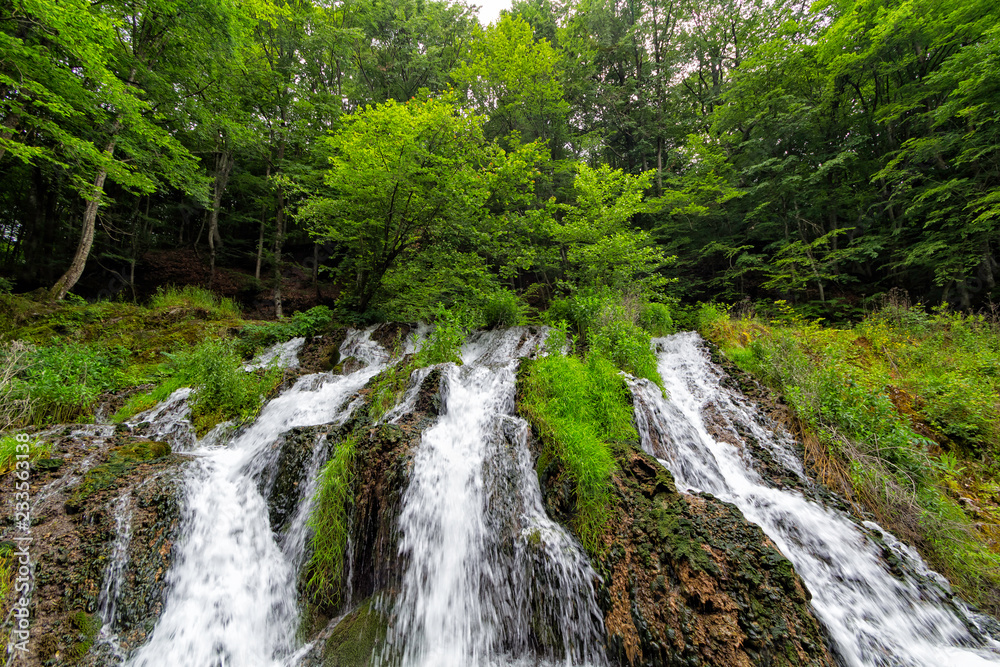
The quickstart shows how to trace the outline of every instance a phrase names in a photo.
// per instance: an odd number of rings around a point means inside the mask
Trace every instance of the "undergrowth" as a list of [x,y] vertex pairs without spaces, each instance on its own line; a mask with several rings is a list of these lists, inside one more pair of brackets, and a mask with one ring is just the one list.
[[701,331],[736,364],[782,394],[802,426],[807,458],[821,481],[845,494],[854,504],[873,513],[885,527],[915,544],[926,558],[973,601],[996,614],[1000,610],[1000,487],[996,482],[1000,463],[1000,326],[982,316],[957,314],[941,309],[931,313],[903,302],[889,303],[851,328],[836,329],[805,319],[779,301],[771,318],[752,317],[732,318],[718,306],[704,306],[698,316]]
[[321,468],[313,508],[306,523],[313,532],[311,543],[312,552],[306,567],[308,588],[315,603],[335,607],[339,604],[349,526],[349,511],[354,497],[354,460],[356,452],[356,441],[352,438],[346,438],[337,444],[333,457]]
[[241,318],[240,308],[233,300],[218,296],[209,290],[191,285],[181,287],[169,286],[165,288],[158,288],[156,294],[150,299],[149,308],[154,309],[199,308],[206,311],[216,319]]
[[0,477],[15,469],[18,455],[27,455],[27,459],[20,460],[33,461],[50,456],[52,451],[52,442],[29,440],[22,442],[14,436],[7,435],[0,437]]
[[552,324],[566,322],[575,337],[591,350],[610,360],[619,368],[635,376],[648,379],[662,387],[662,380],[658,374],[656,353],[652,350],[651,335],[660,336],[671,333],[673,329],[669,309],[665,304],[647,302],[638,296],[605,290],[581,291],[569,297],[554,299],[546,313],[546,320]]
[[575,357],[556,354],[523,363],[520,410],[539,434],[543,447],[538,463],[539,470],[543,470],[553,461],[564,467],[573,483],[576,501],[575,528],[585,546],[594,553],[600,549],[599,539],[604,532],[610,515],[611,476],[616,467],[611,447],[614,442],[636,438],[627,386],[612,362],[593,352],[585,362]]
[[289,318],[279,321],[245,325],[240,331],[238,337],[238,350],[244,357],[248,357],[263,348],[298,337],[312,337],[320,334],[329,328],[333,321],[333,313],[327,306],[317,306],[305,311],[297,312]]
[[226,336],[229,330],[241,325],[238,308],[230,301],[216,297],[205,290],[186,288],[161,292],[147,307],[129,303],[102,301],[90,304],[82,301],[50,303],[23,296],[0,295],[0,318],[8,327],[0,327],[0,335],[9,341],[0,346],[0,430],[32,424],[88,420],[92,418],[95,403],[102,394],[163,380],[162,353],[185,352],[201,341]]

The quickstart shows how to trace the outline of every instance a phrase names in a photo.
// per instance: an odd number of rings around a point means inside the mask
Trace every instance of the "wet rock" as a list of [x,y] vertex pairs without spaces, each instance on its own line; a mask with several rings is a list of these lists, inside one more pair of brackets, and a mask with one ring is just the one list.
[[307,482],[306,478],[316,445],[320,439],[324,439],[333,427],[329,425],[309,427],[295,428],[285,433],[273,444],[272,448],[279,450],[275,463],[264,468],[257,477],[258,487],[263,497],[267,500],[271,529],[276,532],[282,532],[301,500],[302,490]]
[[[161,612],[165,574],[170,564],[180,520],[183,466],[190,458],[169,452],[168,445],[130,437],[127,433],[88,427],[60,427],[37,435],[52,444],[51,458],[33,468],[30,481],[33,504],[33,526],[30,552],[35,583],[30,598],[31,627],[27,656],[17,663],[29,666],[110,665],[111,648],[97,634],[104,620],[99,615],[99,600],[116,536],[116,504],[130,515],[131,535],[118,598],[115,629],[124,650],[141,642]],[[13,516],[13,475],[0,479],[0,490],[5,516]],[[0,542],[15,537],[13,525],[0,528]]]
[[387,633],[388,619],[379,611],[376,601],[370,598],[351,611],[333,620],[316,638],[313,649],[304,656],[299,663],[300,667],[354,667],[373,663],[373,658],[379,655]]
[[[413,452],[424,430],[435,422],[441,384],[440,371],[433,370],[422,378],[413,410],[402,415],[396,423],[374,423],[366,406],[359,406],[344,424],[330,427],[326,435],[329,446],[329,456],[333,456],[339,443],[348,437],[355,441],[353,503],[350,508],[348,550],[339,599],[344,606],[385,593],[392,595],[406,566],[398,552],[398,523],[402,496],[408,484]],[[300,598],[304,605],[307,619],[303,624],[309,636],[344,610],[314,603],[314,593],[307,584],[308,567],[304,567],[300,583]],[[377,376],[364,391],[367,399],[371,396],[370,389],[379,383]],[[394,373],[390,367],[385,373]]]
[[[612,515],[599,553],[591,554],[593,565],[602,578],[597,597],[605,615],[609,657],[618,664],[653,666],[694,665],[834,665],[819,625],[809,609],[810,594],[791,566],[759,528],[746,520],[736,507],[707,495],[693,496],[677,493],[671,474],[651,457],[635,448],[622,446],[617,455],[619,469],[614,478]],[[551,514],[568,523],[574,503],[565,471],[550,467],[541,475],[546,504]]]

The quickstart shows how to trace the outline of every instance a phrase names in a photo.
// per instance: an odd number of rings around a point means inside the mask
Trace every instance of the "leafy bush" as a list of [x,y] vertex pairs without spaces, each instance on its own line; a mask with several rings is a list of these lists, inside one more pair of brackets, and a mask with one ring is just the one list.
[[438,305],[435,311],[434,328],[417,353],[416,364],[419,368],[441,363],[448,362],[462,363],[459,353],[468,333],[467,317],[462,313],[450,310]]
[[659,374],[656,353],[652,350],[650,335],[632,322],[627,320],[613,319],[602,325],[592,328],[588,334],[590,349],[612,361],[617,367],[635,376],[648,379],[662,387],[663,381]]
[[7,410],[14,409],[21,413],[17,418],[22,422],[41,423],[70,421],[79,417],[87,411],[100,394],[119,387],[124,380],[124,369],[129,352],[121,348],[104,349],[98,346],[73,343],[60,343],[53,339],[53,344],[28,348],[16,342],[0,351],[0,364],[9,370],[16,365],[16,372],[9,373],[5,387],[0,386],[0,390],[9,402]]
[[348,534],[348,511],[353,501],[355,442],[351,437],[337,443],[333,457],[321,469],[318,488],[314,497],[314,505],[306,524],[313,532],[310,544],[312,551],[306,567],[307,585],[315,602],[335,607],[340,601],[340,584],[343,576],[344,560]]
[[668,335],[675,331],[674,324],[671,317],[670,309],[666,304],[652,302],[646,304],[642,310],[639,319],[639,323],[641,327],[655,337],[660,337]]
[[652,349],[650,334],[638,324],[646,313],[651,324],[657,321],[661,327],[669,321],[669,310],[661,304],[650,304],[633,295],[618,293],[605,289],[579,292],[569,297],[554,300],[546,314],[546,318],[550,323],[565,322],[572,326],[578,335],[582,335],[590,349],[612,361],[618,368],[636,376],[649,379],[662,387],[662,380],[658,375],[656,355]]
[[593,326],[606,304],[610,299],[609,294],[590,291],[581,291],[571,296],[552,300],[544,317],[549,323],[564,322],[568,323],[578,336],[586,336],[588,330]]
[[228,419],[248,420],[254,417],[261,406],[265,395],[275,387],[282,373],[277,369],[268,369],[259,374],[245,371],[242,360],[231,341],[218,339],[206,341],[192,350],[172,356],[178,380],[194,389],[190,403],[195,427],[200,434],[206,432],[213,426]]
[[486,327],[491,328],[518,326],[523,323],[526,310],[526,306],[516,294],[509,290],[504,289],[487,294],[482,305],[482,314]]
[[158,288],[156,294],[150,299],[150,309],[168,309],[180,307],[187,308],[200,308],[221,319],[228,318],[239,318],[241,314],[240,308],[233,300],[218,296],[209,290],[190,285],[179,288],[171,285],[165,289]]
[[556,354],[524,363],[526,370],[523,376],[520,410],[539,433],[544,449],[538,463],[541,472],[553,459],[564,466],[574,485],[577,505],[574,525],[583,542],[592,552],[600,548],[599,539],[605,530],[609,515],[611,476],[616,466],[610,446],[612,442],[636,438],[628,389],[614,365],[598,354],[591,354],[585,362],[573,357]]
[[2,436],[0,440],[0,475],[3,475],[15,469],[18,454],[27,454],[29,462],[41,458],[47,458],[51,455],[52,443],[28,439],[26,442],[19,442],[15,436]]

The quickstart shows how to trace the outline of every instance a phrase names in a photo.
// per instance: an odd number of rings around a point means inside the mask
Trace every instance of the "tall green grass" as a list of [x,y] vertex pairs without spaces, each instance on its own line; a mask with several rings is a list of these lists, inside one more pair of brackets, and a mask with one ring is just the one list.
[[356,442],[352,437],[337,443],[333,457],[321,469],[318,488],[314,497],[314,506],[306,524],[313,532],[311,543],[311,554],[306,566],[308,588],[315,603],[336,607],[341,599],[341,586],[349,527],[349,513],[354,493],[354,462],[356,454]]
[[540,470],[554,460],[564,467],[573,482],[576,501],[575,527],[583,542],[591,551],[598,551],[610,514],[612,474],[617,466],[611,447],[614,442],[636,438],[627,386],[612,363],[598,354],[591,354],[585,362],[574,357],[555,354],[526,363],[527,370],[522,382],[521,411],[540,435],[544,450],[539,459]]
[[159,287],[156,293],[150,300],[149,306],[153,309],[192,308],[199,308],[206,311],[218,319],[233,318],[241,318],[241,310],[234,300],[218,296],[209,290],[191,285],[181,287],[169,286],[164,289]]

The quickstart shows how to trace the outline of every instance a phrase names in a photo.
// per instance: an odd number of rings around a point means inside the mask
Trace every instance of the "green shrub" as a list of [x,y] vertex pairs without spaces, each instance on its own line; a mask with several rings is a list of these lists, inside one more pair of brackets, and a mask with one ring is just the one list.
[[487,328],[511,327],[523,324],[527,307],[519,297],[510,290],[503,289],[486,295],[481,309],[484,322]]
[[265,395],[274,389],[281,376],[281,370],[274,368],[266,369],[261,373],[244,371],[241,357],[235,350],[235,346],[231,341],[218,339],[206,341],[189,352],[175,355],[177,374],[183,383],[194,389],[190,403],[196,431],[203,434],[220,422],[232,419],[243,421],[253,418],[261,406]]
[[659,376],[656,355],[652,348],[650,334],[639,325],[645,316],[651,330],[655,329],[659,333],[666,333],[670,321],[669,309],[661,304],[650,304],[633,295],[614,292],[606,288],[602,290],[583,290],[569,297],[554,300],[546,314],[546,320],[551,324],[562,322],[568,323],[578,335],[583,337],[590,349],[609,359],[619,368],[638,377],[647,378],[662,387],[662,380]]
[[468,333],[467,318],[461,313],[447,309],[439,304],[435,309],[434,318],[434,329],[421,346],[416,357],[416,367],[424,367],[440,363],[449,362],[462,363],[459,353]]
[[663,383],[658,371],[658,363],[656,355],[652,348],[649,334],[634,323],[627,320],[612,320],[591,329],[587,335],[591,350],[609,359],[619,368],[635,376],[648,379],[662,387]]
[[599,538],[605,531],[609,515],[611,480],[615,465],[610,443],[636,438],[627,386],[611,362],[597,354],[591,354],[585,362],[573,357],[556,354],[525,363],[526,371],[523,375],[520,410],[539,433],[544,448],[538,464],[541,471],[553,460],[559,462],[566,470],[574,484],[576,503],[575,527],[585,546],[593,552],[600,548]]
[[662,337],[674,333],[675,329],[671,316],[670,309],[666,304],[652,302],[646,304],[643,308],[639,319],[639,323],[641,327],[655,337]]
[[354,462],[357,444],[353,438],[347,438],[337,444],[333,457],[321,469],[313,507],[306,524],[313,532],[310,544],[312,553],[306,566],[308,588],[314,602],[333,607],[340,603],[340,592],[349,527],[349,511],[354,495]]
[[215,317],[221,319],[241,317],[241,312],[239,307],[233,300],[218,296],[209,290],[190,285],[179,288],[170,285],[166,289],[158,288],[156,294],[150,299],[150,308],[154,309],[191,308],[198,308],[207,311]]
[[545,320],[551,324],[562,321],[568,323],[577,335],[586,336],[587,331],[593,326],[609,298],[607,294],[590,291],[581,291],[571,296],[552,300],[545,314]]
[[15,436],[1,436],[0,441],[0,475],[3,475],[15,469],[18,455],[28,454],[28,461],[32,461],[50,457],[53,445],[49,442],[38,441],[30,439],[25,442],[19,442]]
[[100,394],[122,386],[129,352],[123,348],[104,349],[99,346],[74,343],[61,343],[54,339],[51,345],[34,347],[22,358],[19,372],[9,381],[8,400],[23,400],[30,403],[29,421],[36,424],[71,421],[86,413]]

